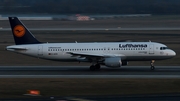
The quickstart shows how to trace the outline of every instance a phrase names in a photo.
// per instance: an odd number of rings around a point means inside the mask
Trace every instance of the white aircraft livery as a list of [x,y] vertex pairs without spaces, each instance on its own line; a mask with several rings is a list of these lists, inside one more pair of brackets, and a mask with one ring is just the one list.
[[78,42],[72,43],[42,43],[37,40],[33,35],[17,17],[9,17],[9,20],[16,45],[7,46],[6,48],[9,52],[10,51],[31,56],[40,58],[44,59],[60,61],[73,62],[73,61],[82,62],[89,62],[93,65],[90,66],[90,70],[95,70],[100,69],[100,66],[103,65],[114,68],[116,67],[120,67],[128,64],[128,61],[151,61],[151,69],[153,70],[155,69],[154,64],[153,64],[155,60],[162,60],[171,58],[177,55],[176,54],[176,53],[165,45],[160,43],[152,42],[104,42],[96,43],[98,42],[92,43],[76,43]]

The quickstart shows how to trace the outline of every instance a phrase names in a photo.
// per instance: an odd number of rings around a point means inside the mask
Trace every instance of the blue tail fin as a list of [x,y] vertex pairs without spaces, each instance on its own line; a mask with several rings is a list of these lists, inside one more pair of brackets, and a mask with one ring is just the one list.
[[36,44],[40,43],[33,35],[26,27],[27,26],[23,25],[23,23],[16,17],[9,17],[9,20],[11,27],[15,42],[16,45],[25,44]]

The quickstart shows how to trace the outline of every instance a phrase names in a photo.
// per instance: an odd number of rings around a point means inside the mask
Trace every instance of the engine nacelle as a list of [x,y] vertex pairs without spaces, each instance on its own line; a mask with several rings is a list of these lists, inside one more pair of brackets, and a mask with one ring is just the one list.
[[121,59],[120,57],[112,57],[108,58],[105,58],[104,64],[109,67],[121,67],[122,64]]

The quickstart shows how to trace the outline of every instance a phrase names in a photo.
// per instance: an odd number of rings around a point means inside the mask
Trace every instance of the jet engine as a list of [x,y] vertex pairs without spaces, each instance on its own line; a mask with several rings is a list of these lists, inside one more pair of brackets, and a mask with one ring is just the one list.
[[105,58],[104,64],[106,65],[104,66],[113,67],[121,67],[122,64],[121,59],[120,57],[108,57],[110,58]]

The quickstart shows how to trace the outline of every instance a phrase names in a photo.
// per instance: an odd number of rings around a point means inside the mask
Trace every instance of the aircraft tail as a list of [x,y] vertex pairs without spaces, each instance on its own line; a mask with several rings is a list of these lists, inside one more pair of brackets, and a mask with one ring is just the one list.
[[35,44],[40,43],[33,35],[26,27],[17,17],[9,17],[9,20],[11,27],[15,42],[16,45],[25,44]]

